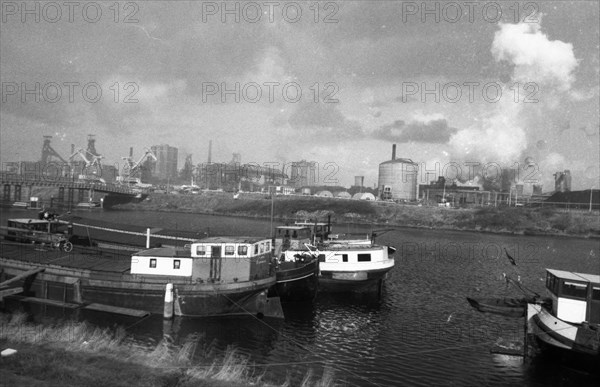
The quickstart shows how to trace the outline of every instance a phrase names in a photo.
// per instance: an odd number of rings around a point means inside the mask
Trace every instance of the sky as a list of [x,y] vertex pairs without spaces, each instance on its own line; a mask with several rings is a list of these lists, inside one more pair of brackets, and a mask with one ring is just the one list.
[[195,164],[208,160],[208,142],[212,140],[212,161],[230,162],[233,153],[241,153],[242,163],[279,166],[304,159],[317,162],[318,183],[351,186],[355,176],[364,176],[367,187],[377,184],[379,164],[391,158],[392,144],[397,144],[397,157],[411,159],[420,165],[419,184],[441,176],[474,185],[498,176],[498,168],[518,168],[518,181],[542,183],[545,191],[552,191],[555,171],[571,170],[573,190],[600,188],[600,116],[599,5],[598,1],[480,2],[472,6],[459,2],[345,1],[318,2],[99,2],[66,4],[62,2],[2,2],[0,53],[2,96],[0,111],[0,161],[40,160],[44,134],[53,136],[51,146],[68,159],[72,145],[85,148],[88,134],[94,134],[103,164],[119,164],[133,146],[135,158],[142,156],[145,148],[164,143],[179,148],[179,166],[190,153]]

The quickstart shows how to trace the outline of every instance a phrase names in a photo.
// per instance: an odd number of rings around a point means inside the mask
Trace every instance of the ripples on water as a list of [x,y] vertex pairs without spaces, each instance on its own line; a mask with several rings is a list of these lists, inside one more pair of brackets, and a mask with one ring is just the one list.
[[[159,315],[138,323],[121,320],[120,325],[131,326],[128,331],[149,342],[160,340],[164,332],[178,341],[195,332],[202,338],[202,354],[217,354],[233,347],[250,356],[256,367],[255,376],[265,372],[265,380],[281,384],[287,379],[297,386],[310,369],[315,380],[327,369],[333,370],[337,379],[350,386],[443,385],[596,385],[600,380],[584,371],[570,368],[543,353],[525,362],[519,357],[489,353],[496,343],[515,345],[523,342],[523,320],[478,313],[469,306],[464,297],[517,297],[521,294],[513,287],[508,287],[502,277],[505,273],[535,291],[543,294],[545,267],[600,274],[599,245],[597,240],[545,237],[526,237],[444,231],[398,229],[380,236],[379,242],[397,247],[396,266],[390,273],[380,300],[368,295],[319,295],[316,304],[285,305],[286,320],[257,320],[251,317],[229,318],[179,319],[165,325]],[[269,235],[269,221],[204,216],[188,214],[139,213],[105,212],[96,215],[106,220],[169,228],[194,229],[210,228],[212,235]],[[336,229],[340,232],[368,232],[372,227],[343,225]],[[512,266],[506,258],[504,248],[515,258],[518,266]],[[94,316],[106,325],[106,315]],[[109,317],[112,325],[119,318]]]

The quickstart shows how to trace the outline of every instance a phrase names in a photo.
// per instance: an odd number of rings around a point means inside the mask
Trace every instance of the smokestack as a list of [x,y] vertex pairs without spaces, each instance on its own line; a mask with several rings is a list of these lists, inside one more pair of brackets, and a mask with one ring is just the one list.
[[72,156],[75,152],[75,144],[71,144],[71,154]]
[[392,160],[395,160],[396,158],[396,144],[393,144],[392,151]]
[[208,164],[212,163],[211,162],[212,154],[212,140],[209,140],[209,144],[208,157]]
[[133,147],[130,147],[129,157],[133,157]]

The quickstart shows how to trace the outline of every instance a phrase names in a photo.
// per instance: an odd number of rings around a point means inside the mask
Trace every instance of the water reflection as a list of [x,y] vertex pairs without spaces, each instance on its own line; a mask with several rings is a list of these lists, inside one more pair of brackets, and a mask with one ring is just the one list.
[[[352,386],[377,385],[553,385],[597,385],[599,378],[577,368],[561,358],[542,352],[524,362],[521,358],[489,353],[498,341],[517,344],[523,342],[523,320],[478,313],[467,304],[466,297],[518,297],[522,295],[513,287],[507,287],[502,274],[520,276],[522,284],[539,293],[544,293],[544,272],[546,267],[599,274],[600,262],[600,247],[597,240],[547,237],[531,237],[428,230],[397,229],[380,236],[379,242],[397,247],[396,266],[389,274],[380,299],[369,295],[319,295],[316,304],[284,304],[285,320],[260,320],[251,317],[182,319],[164,324],[161,316],[153,316],[142,321],[122,316],[108,316],[89,311],[81,311],[78,317],[102,326],[122,325],[139,340],[155,344],[166,334],[172,342],[180,343],[193,333],[200,336],[209,350],[222,351],[234,346],[249,355],[259,374],[264,371],[266,380],[281,384],[287,380],[298,386],[310,369],[318,377],[327,369],[334,370],[336,378]],[[121,221],[126,218],[140,225],[162,225],[169,228],[211,228],[214,232],[268,235],[269,221],[202,216],[194,214],[142,213],[110,213],[98,216]],[[340,232],[370,232],[372,226],[336,225]],[[71,318],[72,311],[58,311],[53,318]],[[513,267],[506,257],[505,248],[518,264]],[[31,304],[28,311],[38,313],[40,306]]]

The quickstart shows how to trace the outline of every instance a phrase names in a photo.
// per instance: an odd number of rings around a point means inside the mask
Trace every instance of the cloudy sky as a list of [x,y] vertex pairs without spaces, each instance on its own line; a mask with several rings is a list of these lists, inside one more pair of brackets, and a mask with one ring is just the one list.
[[286,163],[304,159],[318,162],[320,182],[351,185],[355,175],[363,175],[367,186],[377,183],[378,165],[391,157],[391,144],[398,143],[398,156],[416,161],[431,174],[456,175],[456,165],[461,166],[461,181],[482,173],[481,166],[519,167],[521,179],[541,179],[545,191],[552,190],[553,172],[571,169],[574,189],[599,188],[599,3],[595,1],[575,2],[481,2],[471,9],[461,3],[430,2],[429,11],[421,8],[421,2],[370,1],[269,3],[223,2],[149,2],[95,3],[70,9],[61,3],[30,2],[26,11],[20,2],[3,2],[0,45],[2,91],[0,160],[4,162],[14,160],[39,160],[44,135],[53,135],[52,146],[66,158],[72,146],[85,147],[88,133],[97,135],[96,147],[106,163],[119,163],[133,145],[135,157],[142,156],[144,147],[165,143],[179,148],[181,166],[187,153],[198,163],[207,160],[209,139],[213,142],[213,161],[228,161],[238,151],[244,163]]

